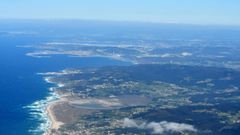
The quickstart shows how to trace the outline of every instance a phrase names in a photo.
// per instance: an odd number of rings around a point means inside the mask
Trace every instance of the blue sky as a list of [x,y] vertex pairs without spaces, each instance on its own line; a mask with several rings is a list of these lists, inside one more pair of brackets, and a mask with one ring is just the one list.
[[240,0],[0,0],[0,19],[7,19],[11,18],[16,19],[71,19],[102,20],[125,21],[155,22],[170,23],[178,23],[211,25],[215,24],[222,25],[240,25]]

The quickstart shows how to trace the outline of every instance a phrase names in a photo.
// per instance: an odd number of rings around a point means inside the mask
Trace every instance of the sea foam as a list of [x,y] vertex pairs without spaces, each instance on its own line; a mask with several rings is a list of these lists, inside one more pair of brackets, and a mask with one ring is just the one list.
[[23,108],[25,108],[29,110],[30,118],[38,122],[39,123],[37,127],[33,127],[33,128],[29,130],[30,133],[36,135],[42,134],[43,135],[47,134],[48,130],[51,126],[51,121],[49,118],[46,110],[47,110],[48,105],[57,100],[60,99],[60,95],[57,94],[56,89],[59,88],[66,86],[62,83],[57,83],[51,80],[53,79],[51,75],[73,74],[81,72],[77,70],[72,72],[67,70],[62,70],[63,73],[59,72],[37,73],[40,75],[44,76],[45,83],[46,82],[52,84],[54,84],[55,87],[50,87],[49,90],[49,94],[44,99],[36,101],[33,103]]
[[47,114],[47,110],[46,112],[47,107],[49,104],[50,103],[60,98],[58,94],[55,92],[51,91],[48,96],[44,99],[42,100],[36,101],[33,103],[23,108],[27,108],[29,110],[30,114],[30,118],[37,121],[40,124],[36,127],[34,127],[28,131],[32,134],[36,134],[37,135],[41,134],[45,135],[50,127],[51,126],[51,122]]

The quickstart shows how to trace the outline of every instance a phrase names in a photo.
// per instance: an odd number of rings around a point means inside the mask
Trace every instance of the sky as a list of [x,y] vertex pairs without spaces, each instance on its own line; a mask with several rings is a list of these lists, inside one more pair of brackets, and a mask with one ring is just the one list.
[[70,19],[93,20],[125,21],[143,22],[166,23],[194,24],[209,25],[240,25],[240,0],[0,0],[0,19]]

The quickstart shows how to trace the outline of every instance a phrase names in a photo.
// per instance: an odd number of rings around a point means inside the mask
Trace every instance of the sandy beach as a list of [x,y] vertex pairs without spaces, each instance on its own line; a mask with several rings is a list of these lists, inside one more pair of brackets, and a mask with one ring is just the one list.
[[57,100],[50,103],[49,104],[46,109],[47,113],[48,116],[50,121],[51,121],[51,124],[47,132],[47,135],[50,135],[52,130],[57,129],[59,129],[61,125],[65,124],[64,123],[57,120],[56,116],[55,115],[55,111],[54,113],[53,108],[57,105],[62,103],[63,101],[64,103],[64,99],[61,98]]

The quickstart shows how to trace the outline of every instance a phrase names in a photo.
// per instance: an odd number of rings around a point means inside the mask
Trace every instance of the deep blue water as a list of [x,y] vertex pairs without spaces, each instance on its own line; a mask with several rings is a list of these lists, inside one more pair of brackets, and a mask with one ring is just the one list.
[[[113,41],[122,44],[124,40],[130,43],[137,43],[140,41],[152,41],[157,42],[161,40],[168,40],[177,39],[181,40],[196,39],[210,40],[215,39],[239,41],[239,28],[232,27],[227,29],[225,28],[211,27],[176,25],[161,24],[161,26],[150,24],[152,25],[129,23],[91,22],[85,21],[81,22],[63,21],[58,22],[54,21],[24,20],[0,20],[0,135],[25,135],[29,134],[28,130],[37,126],[37,121],[32,119],[29,114],[29,110],[22,108],[38,100],[44,99],[48,94],[48,89],[49,85],[44,82],[42,77],[35,74],[39,72],[48,72],[61,70],[65,68],[84,67],[92,67],[110,65],[122,65],[129,64],[103,58],[78,58],[62,56],[55,56],[51,58],[34,58],[25,56],[25,53],[30,51],[26,48],[18,48],[15,46],[28,45],[35,45],[47,42],[56,41],[82,41],[95,40],[100,42],[109,41]],[[9,34],[8,31],[17,32],[36,32],[36,35],[19,35]]]
[[30,134],[28,130],[35,127],[39,124],[36,120],[30,118],[29,114],[29,110],[22,108],[38,100],[42,99],[49,93],[48,89],[49,85],[45,83],[42,77],[35,73],[42,72],[57,71],[66,68],[89,67],[96,67],[108,65],[126,65],[129,63],[125,63],[108,59],[102,58],[78,58],[62,56],[56,56],[49,58],[34,58],[26,56],[25,57],[25,53],[29,51],[27,48],[21,48],[15,47],[21,45],[30,45],[44,42],[49,39],[39,39],[31,37],[1,37],[0,35],[0,135],[23,135]]

